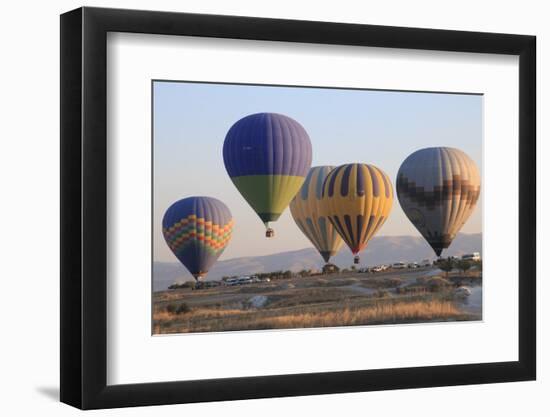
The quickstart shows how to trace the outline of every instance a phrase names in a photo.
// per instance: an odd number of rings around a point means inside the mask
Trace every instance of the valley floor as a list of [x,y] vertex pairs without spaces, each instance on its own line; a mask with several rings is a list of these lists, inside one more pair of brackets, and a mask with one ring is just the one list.
[[481,271],[473,271],[466,274],[451,273],[447,278],[439,269],[429,269],[392,271],[377,274],[353,273],[321,275],[236,286],[224,286],[202,290],[179,289],[153,293],[153,334],[299,328],[409,323],[482,320],[481,304],[482,292]]

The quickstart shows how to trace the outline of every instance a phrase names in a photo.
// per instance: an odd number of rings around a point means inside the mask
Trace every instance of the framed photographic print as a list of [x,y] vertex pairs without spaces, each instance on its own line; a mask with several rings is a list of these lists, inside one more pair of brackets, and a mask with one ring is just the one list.
[[61,15],[61,225],[61,401],[85,409],[515,381],[536,379],[535,259],[536,235],[535,154],[535,38],[530,36],[145,11],[82,8]]

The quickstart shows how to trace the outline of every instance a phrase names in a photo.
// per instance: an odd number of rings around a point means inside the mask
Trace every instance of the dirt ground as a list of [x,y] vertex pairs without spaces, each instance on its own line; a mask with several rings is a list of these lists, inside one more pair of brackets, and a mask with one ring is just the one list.
[[[467,274],[455,272],[446,277],[438,268],[387,271],[375,274],[355,273],[318,275],[234,286],[223,286],[201,290],[179,289],[153,293],[153,334],[315,327],[329,327],[353,325],[388,324],[449,321],[482,320],[482,288],[480,271],[472,271]],[[462,294],[458,287],[467,287],[469,295]]]

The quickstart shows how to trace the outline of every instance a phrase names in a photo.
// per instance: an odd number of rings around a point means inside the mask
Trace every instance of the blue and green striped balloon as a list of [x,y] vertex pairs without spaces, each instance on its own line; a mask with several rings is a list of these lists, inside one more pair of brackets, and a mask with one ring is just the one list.
[[224,141],[223,156],[226,169],[235,186],[264,223],[269,231],[269,222],[276,221],[299,190],[311,166],[312,148],[308,134],[301,124],[286,115],[272,113],[260,113],[247,116],[237,121],[229,130]]

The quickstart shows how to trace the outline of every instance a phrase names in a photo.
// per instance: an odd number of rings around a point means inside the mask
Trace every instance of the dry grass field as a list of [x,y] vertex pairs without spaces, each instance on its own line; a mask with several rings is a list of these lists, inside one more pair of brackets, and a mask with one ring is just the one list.
[[[376,275],[355,273],[343,275],[330,275],[291,279],[237,286],[225,286],[200,290],[180,289],[153,293],[153,334],[200,332],[328,327],[385,324],[477,320],[481,320],[481,273],[471,273],[466,276],[451,276],[447,279],[436,275],[431,271],[403,271]],[[476,292],[474,303],[457,295],[456,288],[467,284]]]

